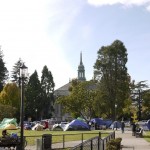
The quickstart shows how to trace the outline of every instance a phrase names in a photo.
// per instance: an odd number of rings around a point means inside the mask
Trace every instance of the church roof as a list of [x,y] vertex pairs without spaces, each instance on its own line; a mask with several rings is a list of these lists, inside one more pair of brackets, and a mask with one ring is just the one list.
[[65,96],[69,95],[69,87],[71,86],[71,82],[70,82],[66,84],[54,91],[54,95],[59,96]]

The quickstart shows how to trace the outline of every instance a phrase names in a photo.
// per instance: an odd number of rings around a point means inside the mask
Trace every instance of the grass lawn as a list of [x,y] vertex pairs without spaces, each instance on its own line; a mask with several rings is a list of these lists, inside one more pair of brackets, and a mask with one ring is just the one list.
[[[28,143],[28,145],[33,145],[35,144],[35,140],[38,138],[42,138],[42,135],[45,134],[52,134],[53,138],[52,139],[52,143],[62,142],[63,140],[67,141],[71,141],[80,140],[83,138],[84,140],[89,139],[91,138],[99,135],[99,132],[103,133],[100,135],[103,137],[105,137],[110,133],[106,131],[108,130],[100,130],[84,131],[54,131],[46,130],[42,131],[28,130],[24,130],[24,136],[26,136],[26,139]],[[12,133],[17,133],[18,137],[20,134],[20,129],[16,130],[7,130],[7,132],[11,134]],[[0,137],[2,132],[2,131],[0,128]]]
[[150,142],[150,131],[145,131],[146,134],[144,135],[144,139],[149,142]]

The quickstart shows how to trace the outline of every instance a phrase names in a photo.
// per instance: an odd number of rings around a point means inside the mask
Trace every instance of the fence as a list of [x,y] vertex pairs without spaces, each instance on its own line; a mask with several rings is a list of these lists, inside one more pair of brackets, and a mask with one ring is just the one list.
[[110,133],[110,135],[102,139],[100,139],[102,138],[98,136],[88,140],[70,149],[71,150],[105,150],[106,148],[106,146],[107,142],[111,140],[111,139],[115,139],[115,132],[111,132],[113,133]]
[[54,149],[63,148],[74,147],[74,146],[84,142],[84,141],[94,137],[99,136],[99,137],[108,135],[108,133],[100,133],[102,132],[96,133],[93,132],[89,133],[84,133],[70,134],[56,135],[52,135],[52,144],[53,142],[52,147]]
[[[100,140],[99,141],[94,138],[95,137],[105,137],[110,133],[104,132],[106,133],[97,132],[99,133],[91,132],[89,133],[82,133],[68,134],[54,135],[48,134],[48,136],[51,135],[51,139],[50,137],[45,139],[43,139],[44,135],[42,137],[41,135],[37,136],[26,136],[27,143],[27,147],[26,145],[25,150],[41,150],[43,145],[43,140],[44,142],[44,143],[48,143],[48,145],[44,145],[48,147],[50,142],[51,144],[51,148],[54,149],[66,149],[73,147],[82,143],[83,143],[90,138],[94,140],[91,140],[93,147],[97,147],[93,145],[103,145],[101,144],[97,144]],[[3,150],[1,147],[0,150]],[[86,143],[88,143],[87,141]],[[88,147],[88,144],[87,145]]]

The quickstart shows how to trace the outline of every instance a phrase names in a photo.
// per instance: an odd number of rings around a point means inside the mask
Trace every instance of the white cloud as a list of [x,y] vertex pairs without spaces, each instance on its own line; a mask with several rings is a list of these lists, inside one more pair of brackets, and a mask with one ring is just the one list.
[[138,6],[144,6],[145,4],[145,7],[150,5],[150,0],[88,0],[88,2],[89,4],[97,6],[108,5],[121,4],[127,6],[137,5]]

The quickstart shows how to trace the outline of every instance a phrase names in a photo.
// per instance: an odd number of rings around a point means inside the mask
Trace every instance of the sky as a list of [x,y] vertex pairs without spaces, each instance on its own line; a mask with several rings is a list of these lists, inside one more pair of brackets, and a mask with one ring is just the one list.
[[60,87],[69,82],[70,79],[77,78],[77,72],[80,61],[80,54],[82,51],[82,58],[85,69],[85,74],[87,81],[93,78],[93,67],[95,62],[96,62],[98,50],[103,46],[111,45],[115,40],[119,40],[123,42],[127,50],[128,56],[128,60],[127,64],[128,72],[131,77],[131,79],[137,82],[146,80],[149,85],[150,79],[150,73],[149,69],[150,63],[150,0],[12,0],[0,0],[0,41],[1,49],[3,52],[4,57],[3,58],[10,75],[14,64],[21,58],[25,63],[28,68],[29,76],[37,70],[40,80],[43,67],[46,65],[53,76],[55,84],[55,89]]

